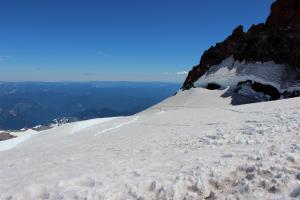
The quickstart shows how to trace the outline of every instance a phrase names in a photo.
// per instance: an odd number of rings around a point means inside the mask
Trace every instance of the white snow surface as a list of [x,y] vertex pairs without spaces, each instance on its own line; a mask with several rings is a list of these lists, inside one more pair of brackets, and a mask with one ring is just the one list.
[[75,123],[74,122],[72,134],[80,133],[82,130],[86,129],[95,125],[99,125],[99,124],[114,120],[115,119],[119,118],[117,117],[113,117],[109,118],[101,118],[88,120],[82,121]]
[[66,124],[56,128],[44,131],[19,144],[10,150],[0,152],[0,200],[71,199],[87,200],[102,199],[151,199],[168,199],[172,200],[193,199],[300,199],[300,98],[296,98],[276,101],[236,106],[230,106],[231,97],[225,98],[219,97],[226,91],[222,90],[212,91],[200,88],[196,88],[180,93],[145,111],[133,116],[116,118],[112,120],[74,123]]
[[281,64],[275,64],[273,61],[261,63],[263,62],[249,63],[235,61],[232,56],[223,61],[221,64],[213,66],[201,77],[193,84],[197,87],[206,87],[208,83],[216,83],[224,87],[230,86],[234,88],[239,82],[250,80],[258,82],[264,84],[270,85],[276,88],[279,92],[283,92],[286,90],[292,91],[295,90],[300,90],[300,84],[296,77],[300,75],[300,73],[298,70]]
[[0,141],[0,151],[3,151],[11,149],[15,147],[19,144],[31,138],[33,135],[38,134],[38,132],[31,129],[29,129],[24,131],[18,132],[10,132],[10,135],[16,136],[17,137],[8,140]]

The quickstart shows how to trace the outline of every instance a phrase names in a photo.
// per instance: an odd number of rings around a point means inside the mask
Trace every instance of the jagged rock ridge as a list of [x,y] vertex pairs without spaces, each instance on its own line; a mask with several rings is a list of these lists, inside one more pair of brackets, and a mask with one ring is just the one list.
[[[222,42],[215,45],[206,50],[202,56],[199,64],[193,67],[193,68],[189,73],[181,89],[189,89],[194,86],[194,82],[198,80],[201,76],[207,72],[211,66],[220,64],[222,61],[231,56],[236,60],[242,62],[244,61],[249,62],[264,62],[273,61],[278,64],[284,64],[295,68],[300,69],[300,0],[278,0],[271,5],[271,12],[265,23],[254,25],[245,33],[241,25],[234,29],[234,30],[230,36]],[[298,79],[300,82],[300,77]]]

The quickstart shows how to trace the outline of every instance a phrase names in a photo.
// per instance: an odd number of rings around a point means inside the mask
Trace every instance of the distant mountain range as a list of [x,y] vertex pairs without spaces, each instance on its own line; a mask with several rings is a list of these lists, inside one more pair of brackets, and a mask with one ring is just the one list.
[[23,128],[30,128],[39,125],[44,125],[53,122],[54,119],[59,119],[66,118],[71,121],[82,120],[103,117],[108,117],[130,115],[141,111],[159,102],[175,93],[181,85],[174,83],[159,83],[155,82],[151,83],[133,82],[89,82],[81,83],[67,82],[55,83],[33,82],[20,82],[16,83],[0,82],[0,130],[17,130]]

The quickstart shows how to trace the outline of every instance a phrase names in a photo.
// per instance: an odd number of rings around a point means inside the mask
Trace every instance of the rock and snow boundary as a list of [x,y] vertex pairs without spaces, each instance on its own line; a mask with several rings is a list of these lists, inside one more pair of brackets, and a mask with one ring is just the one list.
[[[197,80],[194,84],[195,87],[202,87],[207,88],[209,84],[214,84],[222,88],[230,87],[233,92],[261,101],[272,100],[291,97],[300,95],[300,83],[298,79],[300,75],[300,71],[294,68],[281,64],[276,64],[272,61],[268,62],[260,62],[250,63],[235,61],[232,56],[222,61],[220,65],[211,66],[207,72]],[[258,92],[253,87],[253,83],[259,84]]]
[[213,91],[198,88],[182,92],[135,116],[123,117],[107,120],[79,122],[66,124],[33,136],[9,150],[0,151],[0,200],[57,199],[159,199],[295,199],[300,198],[300,98],[237,106],[230,106],[231,99],[220,97],[225,91],[219,90]]

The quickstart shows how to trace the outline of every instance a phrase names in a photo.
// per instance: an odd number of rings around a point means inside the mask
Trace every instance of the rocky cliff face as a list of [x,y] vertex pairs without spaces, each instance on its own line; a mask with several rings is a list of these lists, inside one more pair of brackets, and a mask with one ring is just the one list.
[[300,1],[298,0],[277,0],[271,7],[271,13],[266,22],[268,26],[282,27],[291,26],[300,26]]
[[[234,60],[241,62],[248,62],[248,63],[273,61],[277,64],[283,64],[290,67],[300,69],[300,0],[278,0],[271,5],[271,12],[265,23],[254,25],[245,33],[242,26],[238,26],[228,38],[205,51],[201,58],[200,63],[194,67],[189,73],[182,87],[183,90],[189,89],[194,86],[194,83],[209,70],[211,66],[218,65],[224,60],[233,55]],[[297,79],[300,81],[300,75]]]

